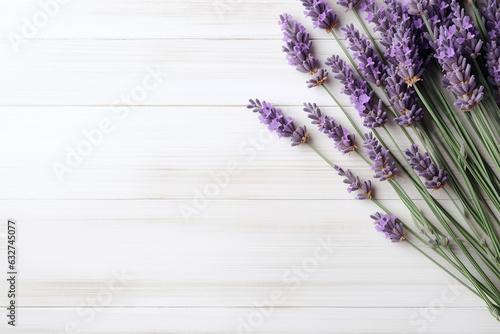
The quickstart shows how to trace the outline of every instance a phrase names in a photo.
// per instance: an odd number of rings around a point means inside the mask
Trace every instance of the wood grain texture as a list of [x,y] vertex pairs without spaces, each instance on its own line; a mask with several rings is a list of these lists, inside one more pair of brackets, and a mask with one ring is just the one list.
[[[299,2],[287,0],[260,0],[248,2],[240,0],[193,0],[189,1],[175,0],[164,1],[158,0],[143,1],[139,0],[123,0],[118,3],[111,0],[102,1],[90,0],[84,2],[70,1],[65,5],[61,5],[51,21],[37,33],[36,38],[81,39],[95,38],[106,39],[144,39],[148,38],[163,39],[281,39],[277,22],[281,13],[288,13],[298,18],[303,18],[303,9]],[[21,34],[23,26],[23,16],[30,20],[43,8],[37,0],[26,0],[21,3],[2,0],[0,4],[2,11],[11,13],[0,25],[2,33],[0,37],[8,38],[10,32]],[[342,22],[356,22],[353,13],[339,8],[337,15]],[[323,31],[315,30],[314,37],[329,38]],[[304,25],[313,31],[312,22],[302,19]]]
[[[350,129],[345,117],[322,90],[305,88],[307,77],[288,66],[281,51],[281,35],[276,24],[279,13],[290,12],[309,28],[320,60],[342,51],[330,37],[303,18],[300,2],[288,0],[239,1],[106,0],[70,1],[57,7],[47,24],[23,39],[17,51],[13,46],[12,34],[22,35],[26,20],[31,21],[49,1],[0,1],[0,208],[0,254],[6,254],[5,219],[16,218],[19,223],[19,323],[15,331],[0,320],[1,333],[300,333],[498,333],[498,326],[481,302],[407,244],[392,244],[374,231],[369,215],[378,209],[371,203],[355,201],[335,172],[306,147],[291,148],[288,142],[269,136],[254,114],[244,108],[248,98],[262,98],[280,105],[300,123],[309,124],[300,104],[314,101]],[[367,179],[373,174],[358,156],[337,153],[331,141],[309,126],[313,142],[333,161]],[[376,182],[375,195],[384,205],[408,223],[412,218],[388,185]],[[86,155],[69,167],[67,155],[93,140]],[[346,97],[339,94],[341,86],[332,80],[329,86],[349,112],[356,114]],[[405,177],[400,181],[426,214],[425,206]],[[6,280],[0,279],[0,306],[7,307]],[[355,22],[352,14],[336,7],[341,23]],[[113,129],[99,137],[92,137],[105,119]],[[440,192],[432,194],[456,215],[452,203]],[[153,85],[144,98],[132,98],[146,84]],[[396,141],[408,146],[406,138],[392,125]],[[60,178],[53,168],[56,162],[69,168]]]

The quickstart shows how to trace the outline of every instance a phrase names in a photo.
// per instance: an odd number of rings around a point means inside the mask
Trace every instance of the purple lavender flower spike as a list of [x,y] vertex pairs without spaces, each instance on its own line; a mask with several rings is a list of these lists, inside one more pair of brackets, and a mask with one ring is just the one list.
[[258,99],[254,100],[249,100],[250,104],[246,107],[259,114],[259,118],[262,123],[268,125],[268,129],[272,132],[276,132],[279,138],[284,137],[291,137],[292,146],[296,146],[302,143],[306,143],[308,141],[309,135],[307,134],[306,127],[302,126],[297,129],[295,127],[293,118],[285,116],[280,108],[275,108],[272,103],[270,103]]
[[350,133],[339,124],[337,124],[333,118],[328,116],[323,116],[319,107],[314,103],[304,103],[304,111],[309,114],[308,117],[312,120],[312,124],[317,125],[320,131],[326,134],[329,138],[333,139],[335,148],[337,148],[343,154],[349,153],[354,151],[358,148],[355,144],[355,135]]
[[407,4],[407,12],[412,15],[423,15],[427,13],[427,10],[429,6],[429,1],[427,0],[410,0]]
[[470,111],[481,101],[484,96],[484,86],[477,87],[474,75],[471,75],[471,67],[467,62],[466,57],[474,58],[478,56],[483,43],[476,37],[480,34],[475,27],[471,18],[465,14],[465,12],[455,0],[450,3],[451,17],[451,23],[445,24],[435,29],[436,40],[430,44],[435,50],[435,57],[439,62],[445,73],[443,83],[447,88],[457,95],[457,100],[454,104],[459,107],[464,111]]
[[356,77],[351,67],[345,63],[346,62],[335,55],[327,59],[326,65],[331,67],[332,71],[336,74],[335,78],[339,80],[344,86],[342,92],[350,97],[350,101],[354,106],[361,118],[364,118],[363,126],[370,128],[375,128],[384,125],[387,121],[387,114],[383,109],[383,105],[382,101],[376,101],[373,92],[368,92],[368,87],[366,82]]
[[399,30],[392,36],[392,43],[386,51],[386,56],[388,55],[394,65],[396,65],[398,75],[400,76],[407,85],[411,86],[417,82],[422,80],[421,77],[425,71],[427,64],[422,58],[419,52],[418,44],[411,41],[412,38],[408,30]]
[[370,103],[365,105],[369,111],[366,115],[363,122],[364,126],[371,129],[376,128],[382,126],[386,123],[388,119],[387,117],[387,113],[384,109],[382,100],[378,100],[378,102],[374,104],[373,94],[373,90],[370,95]]
[[485,24],[487,28],[489,37],[490,37],[491,41],[496,43],[497,45],[500,44],[500,3],[495,0],[487,0],[481,3],[482,7],[482,14],[484,18]]
[[452,13],[452,21],[454,25],[456,43],[454,44],[458,47],[457,51],[465,57],[475,58],[480,55],[480,52],[482,48],[482,40],[478,38],[479,32],[470,16],[466,15],[464,10],[456,1],[452,1],[450,6]]
[[353,24],[351,24],[341,28],[345,33],[345,40],[349,41],[349,46],[350,50],[354,51],[353,57],[359,61],[359,70],[367,80],[379,86],[383,85],[387,76],[387,67],[381,59],[377,52],[365,36],[358,31]]
[[336,3],[339,5],[347,8],[347,10],[352,9],[358,4],[360,0],[340,0]]
[[383,147],[372,133],[367,133],[369,134],[365,134],[365,141],[363,145],[367,150],[365,156],[369,158],[373,163],[371,169],[375,171],[374,177],[379,179],[381,181],[389,180],[395,177],[398,171],[396,164],[393,160],[388,151]]
[[[373,23],[377,26],[374,29],[374,31],[378,31],[378,27],[382,26],[381,25],[381,20],[379,19],[378,12],[378,6],[376,5],[374,0],[364,0],[366,1],[362,2],[360,6],[361,10],[367,13],[366,20],[371,23]],[[384,30],[384,27],[380,28]]]
[[312,19],[314,27],[317,28],[325,29],[327,33],[330,33],[337,24],[336,19],[336,15],[333,11],[329,6],[327,0],[301,0],[302,3],[305,9],[304,13],[306,17],[310,17]]
[[377,26],[374,30],[380,32],[382,36],[381,44],[386,48],[384,56],[390,64],[396,66],[399,76],[410,86],[420,81],[430,59],[429,54],[429,44],[421,29],[423,25],[422,18],[409,15],[407,11],[407,6],[402,4],[395,0],[385,0],[387,7],[381,7],[377,9],[376,5],[370,1],[370,2],[361,8],[368,12],[371,19]]
[[393,242],[400,242],[406,240],[406,234],[404,233],[404,229],[403,224],[399,221],[395,215],[382,214],[378,212],[370,216],[374,220],[375,228],[376,230],[385,234],[386,238],[388,238]]
[[289,64],[295,67],[299,71],[305,73],[315,74],[319,67],[319,61],[312,55],[311,50],[312,43],[310,40],[309,35],[306,31],[305,27],[296,21],[288,14],[281,14],[279,24],[283,33],[284,38],[282,39],[287,43],[283,48],[283,52],[285,52]]
[[462,54],[462,45],[460,44],[456,34],[457,30],[456,26],[445,27],[441,26],[439,30],[436,30],[436,41],[431,43],[435,51],[435,57],[446,72],[443,79],[443,84],[450,90],[457,95],[457,100],[454,104],[459,107],[464,111],[470,111],[481,101],[484,96],[484,86],[477,87],[474,75],[471,74],[471,67]]
[[415,144],[410,147],[412,148],[405,151],[405,155],[410,165],[418,174],[426,180],[425,184],[426,188],[431,189],[437,190],[445,186],[448,176],[447,178],[448,173],[442,168],[438,168],[432,160],[430,156],[427,152],[423,155],[419,153],[418,149],[418,145]]
[[359,177],[353,175],[353,173],[348,169],[345,171],[341,168],[335,164],[334,169],[337,170],[339,176],[345,177],[343,182],[349,185],[347,190],[349,194],[354,191],[358,191],[359,193],[355,198],[359,200],[372,199],[372,185],[370,180],[362,182],[360,181]]
[[471,65],[467,63],[466,59],[461,56],[457,62],[451,64],[452,72],[448,72],[443,79],[443,84],[447,85],[449,89],[453,91],[457,96],[456,106],[460,107],[464,111],[470,111],[481,101],[484,96],[484,87],[482,86],[476,87],[475,75],[471,75]]
[[497,103],[500,102],[500,24],[500,3],[495,0],[488,0],[482,3],[482,13],[490,40],[484,48],[486,67],[489,75],[488,80],[495,88],[494,93]]
[[418,98],[413,88],[405,84],[404,83],[397,73],[395,67],[391,66],[388,71],[389,76],[386,80],[386,90],[390,99],[390,101],[393,106],[401,115],[394,119],[400,126],[409,126],[421,120],[424,115],[422,108],[419,107],[417,102]]
[[452,13],[450,4],[450,0],[434,0],[432,4],[427,8],[427,14],[428,20],[433,31],[438,25],[442,25],[449,26],[452,22]]
[[499,104],[500,100],[500,49],[495,41],[492,40],[491,42],[487,43],[484,50],[485,50],[486,69],[487,69],[489,75],[487,80],[493,85],[495,89],[493,92],[495,99]]
[[319,69],[317,73],[313,75],[313,78],[305,82],[308,84],[308,88],[318,87],[319,86],[323,85],[326,80],[327,80],[328,74],[327,70],[323,69]]

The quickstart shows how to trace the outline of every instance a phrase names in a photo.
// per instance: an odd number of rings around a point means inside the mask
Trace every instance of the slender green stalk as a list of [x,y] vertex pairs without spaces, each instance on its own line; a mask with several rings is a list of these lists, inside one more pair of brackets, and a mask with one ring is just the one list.
[[[431,208],[435,212],[437,211],[436,206],[437,201],[429,194],[423,185],[419,185],[419,180],[414,178],[403,166],[398,160],[397,158],[393,156],[394,159],[406,174],[408,175],[419,192],[424,198],[426,202]],[[465,234],[466,239],[469,240],[469,244],[477,244],[476,240],[471,236],[466,234],[469,233],[464,230],[460,231]],[[387,147],[387,146],[376,132],[377,131],[373,131],[383,146]],[[457,226],[461,225],[454,219],[452,219],[453,225]],[[453,217],[447,212],[445,212],[448,217]],[[441,224],[448,224],[440,219]],[[481,276],[485,277],[484,272]],[[444,208],[440,207],[441,210],[444,210]],[[473,257],[468,257],[471,259]],[[401,150],[399,149],[401,153],[402,154]],[[440,216],[435,215],[438,217]]]
[[[462,147],[456,140],[455,135],[451,132],[449,128],[441,118],[439,114],[435,112],[426,96],[420,89],[418,83],[415,87],[415,90],[424,104],[426,108],[432,116],[446,143],[450,148],[454,154],[454,160],[458,163],[463,163],[467,162],[467,169],[472,172],[475,181],[479,182],[481,186],[495,205],[498,211],[500,208],[500,202],[498,196],[498,180],[494,173],[490,172],[488,165],[479,157],[480,155],[473,143],[469,144],[472,140],[466,133],[465,128],[463,131],[459,131],[460,136],[465,142],[461,145],[466,145],[466,147],[472,154],[462,158]],[[453,120],[456,115],[454,117],[453,113],[448,113],[449,118]]]
[[454,199],[449,192],[445,187],[441,188],[444,190],[448,197],[452,202],[457,210],[461,215],[464,220],[465,221],[466,221],[469,227],[476,237],[479,241],[481,238],[474,227],[471,223],[469,219],[465,216],[465,214],[458,206]]
[[[471,229],[475,236],[468,234],[454,218],[415,180],[396,159],[394,159],[402,168],[404,172],[408,175],[438,220],[462,251],[474,268],[480,275],[486,283],[488,294],[497,300],[500,300],[500,292],[495,286],[463,244],[462,241],[448,223],[447,219],[459,230],[461,235],[465,237],[468,242],[473,248],[477,247],[477,242],[480,237],[469,220],[458,206],[451,194],[446,190],[447,194]],[[470,150],[473,154],[470,162],[474,162],[473,174],[484,176],[490,172],[481,155],[468,135],[461,125],[461,123],[458,119],[452,118],[451,120],[455,128],[461,131],[461,135],[467,139],[467,146],[471,146]],[[495,156],[500,158],[500,149],[492,145],[495,134],[482,113],[475,122],[483,132],[482,136],[482,140],[491,156],[495,161]],[[456,140],[452,131],[447,127],[442,120],[437,124],[441,127],[441,131],[446,134],[445,139],[450,145],[455,155],[462,152],[462,146]],[[489,236],[496,236],[492,231],[491,226],[483,223],[487,220],[482,207],[476,203],[476,207],[479,211],[479,214],[474,210],[475,217],[482,217],[481,223]],[[463,266],[464,270],[460,272],[468,278],[477,289],[482,289],[482,287],[475,277],[471,274],[454,254],[455,261]],[[488,184],[491,188],[488,193],[494,197],[495,190],[498,180],[491,181],[481,180],[482,184]],[[342,49],[362,78],[363,77],[355,65],[353,60],[345,48],[340,42],[335,34],[333,34]],[[404,158],[403,152],[388,130],[384,127],[387,134],[396,147],[400,154]],[[356,14],[357,18],[361,23],[365,32],[369,37],[379,53],[380,51],[358,15]],[[390,180],[398,194],[404,191],[395,180]],[[434,39],[433,33],[427,18],[423,15],[423,19],[428,29],[432,39]],[[422,99],[422,92],[418,93],[427,109],[432,109],[431,105],[424,99]],[[491,309],[496,309],[482,292],[480,292]],[[450,103],[445,98],[441,101],[446,107]],[[412,143],[413,141],[405,129],[403,129],[405,134]],[[410,201],[404,196],[404,202],[411,207]],[[463,163],[462,160],[453,159],[454,163],[458,164]],[[487,266],[494,270],[499,268],[492,267],[491,263],[486,262]],[[374,132],[383,146],[386,146],[375,131]],[[410,211],[414,214],[419,210],[412,207]],[[481,250],[476,250],[481,256]],[[492,114],[489,112],[490,119]],[[356,131],[361,132],[355,127]],[[441,94],[439,98],[443,98]],[[386,92],[383,93],[387,96]],[[353,125],[355,124],[350,120]]]
[[[407,172],[399,161],[395,158],[396,163],[398,163],[410,178],[414,184],[417,188],[417,189],[431,209],[436,217],[447,231],[449,234],[454,233],[448,225],[448,224],[441,215],[438,209],[444,212],[448,218],[452,221],[454,226],[456,227],[461,225],[446,211],[445,211],[443,207],[436,207],[437,202],[426,190],[421,188],[416,180]],[[468,252],[466,248],[462,244],[457,235],[453,234],[452,236],[455,242],[460,244],[459,246],[464,253],[467,252],[466,256],[471,263],[481,276],[488,282],[488,286],[500,297],[500,292],[492,288],[494,286],[492,282],[488,280],[487,276],[477,264],[472,256]],[[475,240],[464,230],[462,230],[461,233],[471,245],[475,244]],[[383,146],[387,147],[375,130],[374,132],[375,134]],[[406,201],[407,206],[415,205],[410,201]],[[400,186],[397,191],[400,193],[405,193]],[[402,153],[398,146],[394,141],[400,152]],[[392,181],[397,183],[395,180],[390,180]]]
[[[445,166],[445,169],[448,170],[450,183],[456,195],[461,198],[461,202],[472,215],[474,219],[485,233],[493,240],[497,241],[493,243],[498,254],[498,244],[499,244],[496,230],[492,225],[490,219],[495,221],[500,226],[500,222],[496,216],[480,197],[480,191],[476,186],[471,183],[470,179],[472,179],[468,173],[463,169],[461,163],[456,166],[464,177],[464,180],[475,205],[475,207],[471,206],[469,199],[465,196],[465,192],[444,159],[438,154],[436,150],[432,148],[432,150],[428,150],[434,154],[436,160]],[[478,237],[477,241],[473,240],[468,241],[476,244],[471,245],[480,252],[487,264],[490,262],[487,255],[481,251],[480,239]],[[498,270],[499,264],[497,260],[489,266],[492,271]],[[421,133],[426,136],[426,140],[430,140],[434,143],[435,141],[428,132],[424,131]],[[443,150],[450,158],[451,156],[447,147],[441,144]],[[437,147],[435,143],[433,147]],[[435,140],[439,141],[439,138]]]
[[433,31],[427,18],[426,15],[422,15],[423,20],[425,24],[429,34],[433,42],[434,40],[435,42],[435,39]]
[[417,246],[414,243],[407,239],[408,240],[404,240],[409,244],[415,249],[443,270],[460,283],[477,296],[483,299],[481,295],[471,288],[465,283],[452,273],[440,264],[426,253]]
[[[454,257],[454,261],[451,261],[438,252],[437,253],[455,267],[463,275],[467,278],[476,289],[476,291],[472,290],[470,287],[448,270],[424,252],[414,244],[410,242],[411,246],[418,250],[418,251],[429,259],[467,288],[485,301],[490,309],[496,309],[496,305],[493,305],[484,291],[486,291],[490,297],[498,303],[498,294],[491,286],[483,287],[467,269],[466,267],[454,253],[450,249],[450,254]],[[336,166],[322,154],[318,149],[308,142],[308,146],[333,168]],[[425,243],[423,239],[408,226],[405,224],[405,228],[422,242]],[[372,198],[371,200],[385,212],[390,214],[390,211],[388,210],[376,200]]]
[[482,39],[486,41],[489,41],[489,36],[487,32],[486,28],[483,22],[482,17],[477,6],[478,6],[477,1],[473,1],[475,2],[471,6],[473,11],[476,23],[477,27],[478,26]]
[[327,163],[333,168],[335,169],[336,166],[325,156],[313,145],[309,142],[307,142],[307,145],[317,154]]
[[[480,80],[481,84],[484,88],[486,92],[483,98],[487,102],[489,106],[496,111],[498,116],[500,113],[500,108],[494,99],[493,94],[490,88],[490,86],[485,77],[476,57],[473,60],[475,71]],[[488,115],[492,120],[496,130],[497,134],[500,132],[500,126],[490,109],[491,108],[486,108]]]

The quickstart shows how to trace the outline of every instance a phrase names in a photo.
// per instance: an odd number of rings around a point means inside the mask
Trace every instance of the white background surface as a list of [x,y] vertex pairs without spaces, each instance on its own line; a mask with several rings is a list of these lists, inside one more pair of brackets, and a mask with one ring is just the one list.
[[[289,12],[310,28],[320,60],[340,51],[335,42],[303,17],[300,2],[291,0],[265,0],[255,1],[107,0],[67,1],[44,25],[40,3],[34,0],[18,1],[0,0],[0,170],[1,254],[5,254],[5,220],[16,217],[19,225],[19,293],[18,328],[9,328],[3,315],[0,320],[1,333],[467,333],[498,333],[499,327],[476,296],[455,286],[451,278],[405,244],[392,244],[375,231],[369,215],[378,209],[371,203],[355,201],[337,175],[307,147],[291,148],[288,141],[271,138],[253,113],[244,108],[249,98],[262,98],[280,105],[300,123],[307,120],[300,106],[304,102],[318,102],[326,113],[344,120],[322,90],[308,90],[303,82],[308,78],[287,65],[281,50],[281,35],[277,22],[279,13]],[[53,169],[54,162],[64,163],[69,149],[75,149],[87,139],[83,133],[96,128],[107,118],[114,128],[59,180]],[[341,156],[333,147],[333,143],[309,126],[315,144],[337,163],[358,173],[364,180],[372,174],[357,156]],[[149,77],[148,70],[158,68],[168,75],[142,100],[125,101],[121,95],[129,95]],[[375,183],[375,197],[409,223],[408,213],[386,184]],[[41,22],[15,50],[10,38],[21,33],[33,16]],[[197,192],[214,192],[198,204],[198,212],[186,222],[180,208],[194,205]],[[229,164],[238,166],[225,187],[213,188],[213,176],[222,174]],[[342,25],[354,21],[350,14],[336,6]],[[5,279],[0,280],[0,305],[7,306]],[[314,258],[323,243],[331,243],[323,259]],[[339,86],[330,81],[330,87],[338,94]],[[396,138],[406,145],[395,127]]]

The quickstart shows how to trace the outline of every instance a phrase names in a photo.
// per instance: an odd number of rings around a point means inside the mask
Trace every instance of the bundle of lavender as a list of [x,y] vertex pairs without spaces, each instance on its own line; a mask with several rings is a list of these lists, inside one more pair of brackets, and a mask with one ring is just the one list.
[[[259,114],[260,121],[280,137],[290,138],[292,146],[307,145],[338,173],[348,185],[348,193],[357,192],[357,200],[372,200],[381,210],[371,215],[376,229],[393,242],[405,242],[441,268],[485,302],[492,315],[500,322],[500,239],[498,214],[500,210],[500,59],[500,2],[493,0],[473,1],[412,0],[405,2],[387,0],[380,6],[373,0],[340,0],[336,3],[354,13],[362,33],[352,24],[343,26],[326,0],[300,0],[305,10],[305,16],[313,21],[314,26],[331,34],[343,51],[343,55],[332,55],[324,65],[314,56],[310,37],[304,26],[287,14],[281,14],[279,22],[285,41],[283,50],[290,65],[309,76],[307,87],[322,87],[349,120],[349,130],[330,116],[324,115],[316,103],[304,103],[304,110],[317,129],[333,140],[333,146],[344,154],[354,153],[374,171],[374,178],[392,187],[413,217],[412,224],[400,220],[375,199],[371,180],[362,181],[348,169],[344,169],[329,161],[311,142],[311,136],[305,126],[296,126],[293,119],[268,102],[252,99],[247,107]],[[363,121],[364,130],[360,129],[327,85],[330,80],[339,80],[343,87],[340,94],[346,94]],[[425,216],[397,179],[403,174],[407,176],[432,214]],[[393,134],[385,125],[394,121],[407,140],[404,145],[394,140]],[[433,196],[438,191],[444,193],[457,209],[450,212]],[[370,32],[370,27],[382,37],[377,44]],[[395,152],[388,151],[387,140],[396,148]]]

